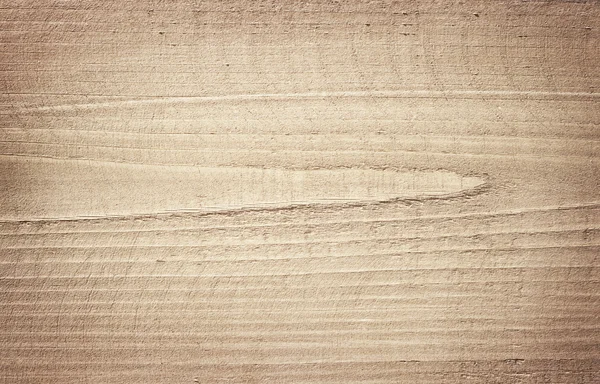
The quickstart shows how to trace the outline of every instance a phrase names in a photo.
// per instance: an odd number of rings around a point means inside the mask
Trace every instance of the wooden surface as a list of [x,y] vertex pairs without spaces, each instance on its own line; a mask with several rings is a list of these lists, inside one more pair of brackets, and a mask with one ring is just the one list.
[[0,12],[0,383],[600,383],[600,166],[600,4],[594,1],[137,1],[2,0]]

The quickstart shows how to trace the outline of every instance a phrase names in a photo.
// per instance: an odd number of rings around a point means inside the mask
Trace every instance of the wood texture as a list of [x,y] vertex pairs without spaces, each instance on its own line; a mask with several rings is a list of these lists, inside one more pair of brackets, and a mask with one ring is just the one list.
[[1,0],[0,17],[0,383],[600,383],[600,176],[599,3],[595,1],[190,1]]

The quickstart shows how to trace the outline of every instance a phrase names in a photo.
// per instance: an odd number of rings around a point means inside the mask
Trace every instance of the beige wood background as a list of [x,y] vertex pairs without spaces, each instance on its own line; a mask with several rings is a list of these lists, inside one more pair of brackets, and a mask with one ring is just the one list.
[[593,1],[183,1],[0,0],[0,383],[600,383],[600,191],[600,26],[600,3]]

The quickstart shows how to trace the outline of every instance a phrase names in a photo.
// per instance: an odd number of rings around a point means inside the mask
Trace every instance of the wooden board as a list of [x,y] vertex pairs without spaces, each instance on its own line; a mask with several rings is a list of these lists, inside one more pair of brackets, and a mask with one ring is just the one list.
[[600,383],[600,88],[600,3],[593,1],[177,1],[3,0],[0,9],[0,383]]

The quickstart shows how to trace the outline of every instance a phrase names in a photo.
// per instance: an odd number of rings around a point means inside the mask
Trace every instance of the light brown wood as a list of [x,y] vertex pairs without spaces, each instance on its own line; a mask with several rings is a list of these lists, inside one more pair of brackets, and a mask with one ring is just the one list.
[[170,1],[5,0],[0,5],[0,383],[600,383],[600,252],[600,38],[600,3],[593,1]]

